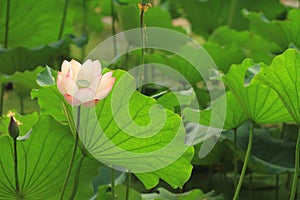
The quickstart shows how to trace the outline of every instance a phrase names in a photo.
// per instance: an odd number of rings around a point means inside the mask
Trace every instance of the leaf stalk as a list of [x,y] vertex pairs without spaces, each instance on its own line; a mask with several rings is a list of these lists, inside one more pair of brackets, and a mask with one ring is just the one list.
[[298,133],[296,146],[295,155],[295,170],[293,178],[293,182],[290,196],[290,200],[294,200],[295,199],[298,187],[299,170],[300,164],[300,159],[299,161],[300,157],[300,129],[299,127]]
[[77,125],[76,130],[75,141],[73,150],[72,155],[67,172],[64,182],[61,192],[60,198],[58,199],[62,200],[64,196],[67,185],[69,180],[73,165],[74,165],[77,149],[79,141],[79,135],[80,121],[80,114],[81,106],[78,106],[77,115]]
[[253,140],[253,133],[254,123],[252,122],[250,126],[249,136],[248,145],[247,149],[243,166],[242,170],[237,187],[234,195],[233,200],[237,200],[239,196],[240,191],[242,187],[243,181],[246,171],[247,167],[251,152]]

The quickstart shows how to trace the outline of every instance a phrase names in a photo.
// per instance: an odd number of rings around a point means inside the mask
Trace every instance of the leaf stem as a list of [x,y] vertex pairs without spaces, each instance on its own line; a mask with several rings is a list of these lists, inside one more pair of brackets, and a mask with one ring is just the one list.
[[71,171],[75,160],[77,150],[79,139],[79,134],[78,134],[80,126],[80,110],[81,106],[78,106],[77,115],[77,125],[76,130],[75,141],[73,150],[72,155],[67,172],[62,189],[60,197],[60,200],[62,200],[64,196],[65,191],[69,180]]
[[6,3],[6,17],[5,28],[4,43],[4,48],[8,48],[8,39],[9,27],[9,23],[10,7],[10,0],[7,0]]
[[234,182],[233,180],[234,184],[234,188],[238,187],[237,186],[238,178],[237,174],[238,172],[238,163],[237,148],[237,129],[234,129],[234,156],[233,154],[234,158],[233,157],[234,161]]
[[131,174],[132,173],[128,172],[127,177],[126,192],[126,200],[129,200],[130,187],[131,181]]
[[75,178],[71,194],[69,198],[69,200],[73,200],[76,194],[78,188],[79,182],[80,172],[83,161],[85,157],[86,156],[82,154],[82,155],[78,164],[75,174]]
[[20,94],[19,99],[20,97],[20,114],[22,114],[23,116],[24,112],[24,100],[22,96]]
[[114,55],[116,58],[117,54],[117,44],[115,35],[116,35],[115,23],[116,19],[115,15],[114,0],[111,0],[111,13],[112,23],[112,27],[113,43]]
[[[86,0],[83,0],[82,4],[83,6],[82,15],[83,13],[83,23],[81,28],[81,32],[82,34],[86,34],[87,30],[86,32],[87,15],[87,11]],[[86,45],[82,46],[81,51],[81,60],[84,60],[85,56],[85,46]]]
[[112,195],[112,199],[115,200],[115,169],[114,168],[110,169],[112,170],[111,173],[111,187]]
[[247,167],[251,152],[253,140],[253,134],[254,122],[252,122],[250,126],[249,136],[248,145],[247,149],[243,166],[242,170],[237,187],[234,195],[233,200],[237,200],[239,196],[240,191],[243,183],[244,176],[246,172]]
[[[8,39],[9,27],[9,23],[10,7],[10,0],[7,0],[6,3],[6,18],[5,25],[4,42],[4,48],[8,48]],[[3,112],[3,106],[4,94],[4,90],[5,84],[3,83],[1,83],[1,88],[0,105],[0,116],[2,116]]]
[[279,198],[279,175],[278,174],[274,175],[276,176],[276,189],[275,193],[276,191],[275,195],[275,199],[278,200]]
[[230,11],[228,18],[227,25],[230,27],[232,27],[233,22],[236,8],[237,0],[231,0]]
[[141,92],[142,92],[143,88],[142,85],[144,73],[144,59],[145,49],[144,51],[145,46],[145,42],[144,37],[145,37],[144,26],[144,14],[145,10],[142,8],[141,7],[140,14],[140,22],[141,38],[141,46],[140,63],[140,72],[139,83],[139,87],[138,91]]
[[17,148],[17,138],[14,138],[13,141],[13,146],[14,150],[13,154],[14,158],[14,165],[15,181],[15,187],[17,196],[19,196],[20,190],[19,185],[18,170],[18,163]]
[[64,29],[66,18],[67,12],[69,1],[70,0],[65,0],[64,8],[63,13],[61,24],[58,36],[58,40],[62,39],[62,37]]
[[293,178],[292,190],[291,191],[290,200],[294,200],[295,198],[298,186],[299,167],[300,163],[299,164],[300,160],[299,162],[300,156],[300,129],[299,127],[297,141],[296,145],[295,156],[295,170]]
[[4,97],[5,88],[5,84],[4,83],[0,83],[1,84],[0,87],[1,91],[0,92],[1,92],[0,96],[1,94],[0,99],[0,116],[2,116],[3,112]]

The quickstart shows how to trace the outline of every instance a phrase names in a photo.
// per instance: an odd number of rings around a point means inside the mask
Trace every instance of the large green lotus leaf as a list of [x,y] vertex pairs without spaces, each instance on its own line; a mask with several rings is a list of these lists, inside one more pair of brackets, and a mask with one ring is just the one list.
[[163,188],[158,188],[156,193],[144,194],[142,194],[142,198],[145,200],[162,200],[166,199],[171,200],[197,200],[201,199],[216,200],[223,200],[225,197],[221,194],[222,195],[217,195],[216,193],[212,191],[207,193],[205,193],[199,189],[195,189],[190,191],[178,194],[174,193],[171,192]]
[[[223,129],[229,130],[234,129],[238,127],[243,123],[246,121],[247,117],[242,107],[237,100],[230,91],[226,93],[226,115],[224,123]],[[183,113],[184,119],[185,121],[198,123],[206,126],[210,126],[214,127],[219,128],[220,121],[224,120],[224,117],[220,116],[217,121],[212,121],[211,123],[211,116],[212,112],[211,108],[208,108],[204,110],[196,110],[188,107],[184,109]],[[224,104],[223,98],[219,98],[215,101],[214,106],[216,106],[216,109],[220,108],[225,105]],[[200,119],[197,121],[195,120]]]
[[26,115],[21,115],[12,110],[7,113],[7,115],[2,116],[0,119],[0,135],[9,135],[8,130],[8,128],[10,120],[10,117],[12,114],[19,124],[20,136],[22,136],[26,135],[37,121],[38,119],[38,114],[36,113],[34,113]]
[[[254,134],[251,155],[248,165],[254,172],[262,173],[267,174],[275,174],[287,172],[293,172],[294,168],[294,153],[295,144],[291,142],[286,141],[277,139],[272,137],[272,133],[266,129],[254,128]],[[249,135],[249,129],[250,123],[246,123],[237,129],[237,143],[236,148],[234,142],[234,132],[232,131],[222,132],[221,138],[225,139],[225,143],[232,149],[238,148],[237,154],[240,158],[240,159],[244,160],[244,156],[247,148]]]
[[209,41],[214,42],[222,46],[227,46],[231,44],[236,44],[243,53],[245,58],[251,58],[255,61],[258,62],[271,63],[273,57],[272,53],[280,52],[280,48],[274,43],[269,41],[264,38],[249,31],[238,31],[231,29],[227,26],[223,26],[215,30],[211,36],[210,34]]
[[230,70],[227,75],[223,77],[224,82],[230,89],[244,110],[246,114],[248,119],[253,120],[256,124],[277,123],[288,122],[292,121],[292,120],[288,112],[285,108],[277,94],[273,89],[264,85],[257,84],[251,80],[252,81],[247,80],[247,74],[251,74],[250,72],[264,64],[256,64],[250,59],[245,59],[242,64],[238,65],[232,65]]
[[[180,117],[176,114],[159,106],[154,99],[143,95],[135,91],[135,86],[134,79],[127,73],[121,70],[117,70],[112,73],[116,78],[116,82],[110,94],[103,100],[99,102],[95,108],[81,107],[81,121],[80,137],[82,142],[90,153],[102,162],[110,166],[112,165],[122,169],[126,168],[140,175],[141,180],[148,186],[155,186],[160,177],[174,187],[181,187],[187,181],[190,176],[192,168],[190,162],[193,156],[193,148],[189,147],[184,144],[185,136],[185,131],[182,123]],[[38,97],[38,101],[41,108],[41,112],[49,114],[61,121],[67,121],[61,107],[62,102],[65,102],[62,96],[58,91],[56,86],[48,86],[32,92],[33,97]],[[75,120],[77,108],[73,110]],[[152,178],[149,180],[142,178],[146,176]],[[67,111],[72,109],[69,105]],[[148,172],[154,169],[156,171]],[[142,172],[147,170],[147,173]]]
[[[28,199],[32,200],[37,199],[58,199],[64,181],[72,151],[74,142],[68,127],[62,125],[49,116],[41,116],[39,120],[32,130],[31,136],[26,141],[18,141],[18,168],[20,188],[23,199]],[[0,199],[16,199],[15,185],[12,148],[13,146],[13,140],[8,136],[2,136],[0,139],[1,148],[0,155],[0,164],[1,168],[0,173]],[[87,157],[86,156],[82,163],[81,172],[79,176],[79,182],[77,194],[75,199],[87,199],[93,195],[93,189],[91,179],[97,174],[99,163]],[[80,158],[80,151],[78,150],[74,165],[66,192],[65,199],[69,197],[74,182],[76,166],[77,166]]]
[[[39,46],[53,42],[57,41],[63,13],[63,2],[58,0],[48,0],[42,1],[28,0],[24,1],[20,0],[10,1],[9,30],[8,33],[8,48],[23,47],[31,48]],[[1,0],[0,3],[1,7],[0,8],[0,43],[3,48],[4,38],[6,18],[6,0]],[[71,25],[72,13],[69,9],[64,29],[64,33],[72,33],[72,23]]]
[[300,29],[300,10],[298,9],[293,9],[289,11],[289,12],[286,20],[276,20],[270,21],[263,15],[258,13],[254,13],[245,11],[244,14],[249,20],[251,30],[272,41],[279,45],[283,50],[285,49],[292,43],[297,46],[300,47],[299,33]]
[[174,188],[182,188],[184,184],[188,181],[191,175],[191,173],[192,167],[190,163],[192,159],[194,154],[194,150],[193,148],[189,148],[181,157],[170,165],[166,167],[150,173],[137,173],[135,174],[143,183],[147,189],[153,188],[154,187],[159,183],[159,179],[161,179],[168,183]]
[[52,65],[54,66],[54,60],[61,56],[69,53],[68,46],[71,44],[75,44],[80,47],[87,42],[87,38],[84,34],[83,36],[77,37],[69,36],[59,41],[36,47],[32,48],[22,47],[18,47],[11,49],[0,49],[0,73],[7,74],[12,74],[17,71],[34,70],[37,66]]
[[283,54],[276,57],[274,59],[270,66],[264,67],[257,77],[260,80],[265,84],[272,88],[277,92],[285,106],[295,121],[300,125],[300,112],[299,114],[300,106],[299,96],[300,90],[300,70],[299,72],[300,64],[300,54],[298,50],[294,49],[287,49]]
[[208,37],[214,30],[220,26],[225,25],[230,25],[232,28],[240,30],[242,29],[246,29],[248,25],[247,20],[242,16],[241,9],[245,8],[251,11],[257,11],[265,13],[269,18],[273,19],[279,16],[284,12],[285,8],[276,0],[257,0],[235,1],[233,6],[231,0],[188,0],[190,1],[182,0],[178,0],[182,5],[189,21],[191,22],[193,31],[206,37]]

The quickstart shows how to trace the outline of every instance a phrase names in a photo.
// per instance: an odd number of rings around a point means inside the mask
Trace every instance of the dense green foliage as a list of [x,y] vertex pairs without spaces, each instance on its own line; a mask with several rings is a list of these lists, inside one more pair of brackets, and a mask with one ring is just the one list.
[[[64,199],[130,199],[134,200],[145,199],[195,200],[200,199],[231,199],[235,193],[242,199],[297,199],[298,185],[300,137],[298,131],[300,124],[300,17],[299,1],[293,1],[299,8],[292,8],[278,0],[171,0],[143,1],[95,0],[71,1],[65,0],[23,1],[0,0],[0,172],[0,199],[59,199],[68,169],[76,134],[82,134],[67,184]],[[157,49],[134,50],[123,55],[116,55],[114,60],[101,60],[105,72],[112,71],[116,81],[111,93],[92,108],[81,108],[81,122],[76,125],[76,109],[68,104],[56,87],[57,75],[63,60],[75,59],[83,62],[91,50],[110,35],[138,27],[147,34],[147,27],[160,27],[176,31],[198,41],[215,63],[218,70],[210,77],[220,90],[224,88],[218,82],[224,82],[225,94],[211,97],[209,85],[189,61],[179,55]],[[169,84],[175,87],[174,91],[162,85],[148,84],[136,91],[134,76],[127,71],[143,63],[157,63],[165,65],[176,71],[189,82],[190,88],[179,78]],[[20,136],[16,139],[10,138],[8,128],[11,115],[15,118],[20,130]],[[206,141],[211,139],[216,141],[214,148],[203,158],[200,152]],[[222,110],[226,104],[226,117],[218,116],[212,121],[213,108]],[[152,2],[152,6],[142,12],[137,4]],[[208,139],[206,133],[210,129],[222,132],[219,138],[212,133]],[[145,66],[144,70],[150,77],[159,76]],[[190,50],[190,58],[201,56]],[[151,137],[133,137],[141,133]],[[191,144],[186,141],[196,133]],[[240,195],[237,188],[243,184]],[[18,159],[17,169],[15,157],[16,151]],[[110,170],[112,166],[123,170]],[[225,122],[221,129],[219,122]],[[160,154],[165,147],[170,148]],[[142,173],[136,169],[145,169]]]

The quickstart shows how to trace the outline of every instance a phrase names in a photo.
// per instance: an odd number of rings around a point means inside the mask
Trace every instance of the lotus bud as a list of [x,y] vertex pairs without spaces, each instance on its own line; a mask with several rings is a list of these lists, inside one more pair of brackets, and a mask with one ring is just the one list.
[[8,130],[10,136],[14,139],[16,139],[19,135],[19,128],[17,123],[15,119],[13,119],[15,118],[11,116],[9,125]]

